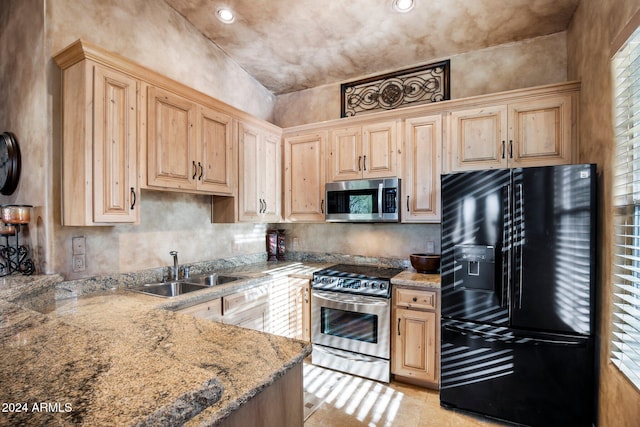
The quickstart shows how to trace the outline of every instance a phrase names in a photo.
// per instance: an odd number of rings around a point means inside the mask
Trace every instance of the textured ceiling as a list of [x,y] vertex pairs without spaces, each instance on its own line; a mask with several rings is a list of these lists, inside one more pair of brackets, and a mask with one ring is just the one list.
[[[181,14],[201,32],[267,88],[277,94],[292,92],[325,84],[352,80],[361,76],[379,74],[444,59],[456,54],[558,32],[566,30],[580,0],[417,0],[414,9],[408,13],[394,12],[389,0],[165,0],[168,4]],[[229,7],[237,14],[234,24],[223,24],[214,16],[220,7]]]

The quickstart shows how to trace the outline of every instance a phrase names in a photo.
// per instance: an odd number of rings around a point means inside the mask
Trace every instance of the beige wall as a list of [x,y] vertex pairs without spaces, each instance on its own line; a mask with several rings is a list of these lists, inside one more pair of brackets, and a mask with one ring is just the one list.
[[[0,130],[12,130],[19,138],[23,155],[23,172],[19,187],[13,197],[0,196],[0,203],[27,203],[35,206],[28,243],[36,249],[39,271],[44,273],[59,272],[70,278],[85,277],[105,273],[134,271],[170,263],[169,249],[179,250],[181,262],[194,262],[216,258],[264,252],[264,225],[244,224],[228,226],[210,224],[210,197],[144,191],[141,196],[142,221],[139,226],[85,228],[60,226],[60,73],[50,57],[79,37],[115,52],[261,118],[271,120],[275,97],[246,73],[163,2],[115,0],[4,0],[0,9],[0,49],[3,59],[0,63],[0,94],[5,101],[0,104]],[[71,237],[85,235],[87,243],[86,272],[76,274],[71,272]]]
[[46,111],[49,102],[47,86],[44,47],[45,10],[42,0],[26,0],[22,1],[3,1],[0,11],[0,51],[2,55],[0,62],[0,111],[0,132],[11,131],[17,136],[22,158],[22,172],[18,187],[13,195],[8,196],[0,195],[0,204],[28,204],[34,206],[31,225],[26,231],[29,240],[38,248],[32,257],[45,270],[48,266],[46,256],[37,256],[46,253],[47,242],[50,238],[49,208],[51,201],[51,157],[49,121]]
[[569,72],[569,79],[581,80],[582,84],[580,111],[580,161],[597,163],[599,171],[600,222],[599,233],[600,246],[599,257],[600,284],[599,295],[600,317],[599,321],[600,359],[599,425],[605,427],[637,426],[640,421],[640,392],[608,361],[612,298],[611,278],[612,252],[612,155],[614,147],[612,108],[612,81],[610,69],[611,47],[614,40],[632,16],[640,10],[640,0],[582,0],[575,14],[567,36]]
[[[450,58],[451,99],[456,99],[508,90],[567,81],[566,42],[566,31],[546,36],[456,55],[450,57],[429,59],[425,64],[431,63]],[[288,127],[340,118],[340,84],[332,84],[278,96],[274,116],[276,124],[282,127]]]

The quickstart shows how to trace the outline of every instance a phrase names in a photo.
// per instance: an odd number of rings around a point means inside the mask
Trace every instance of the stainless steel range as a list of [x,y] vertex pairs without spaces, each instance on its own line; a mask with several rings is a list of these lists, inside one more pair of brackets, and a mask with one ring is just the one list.
[[389,382],[390,374],[390,366],[391,278],[403,270],[398,268],[383,268],[374,266],[338,264],[314,273],[312,284],[311,323],[313,348],[312,363],[321,366],[384,382]]

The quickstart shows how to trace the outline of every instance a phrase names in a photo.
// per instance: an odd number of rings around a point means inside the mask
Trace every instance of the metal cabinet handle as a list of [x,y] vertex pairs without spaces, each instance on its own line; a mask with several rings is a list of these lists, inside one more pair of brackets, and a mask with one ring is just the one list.
[[263,213],[267,213],[266,212],[268,208],[268,205],[266,201],[267,200],[263,200],[264,202],[264,206]]
[[203,166],[200,161],[199,163],[198,161],[198,166],[200,170],[200,173],[198,177],[198,180],[201,180],[203,176]]
[[410,197],[411,196],[407,195],[407,203],[406,201],[407,208],[407,212],[410,212]]
[[513,142],[511,139],[509,142],[509,155],[510,159],[513,159]]
[[362,171],[361,160],[362,162],[362,156],[359,156],[358,161],[358,171]]
[[505,156],[506,144],[504,140],[502,142],[502,159],[505,159]]
[[364,167],[364,171],[365,171],[367,170],[366,165],[366,155],[364,155],[364,159],[363,163]]
[[324,214],[324,199],[322,199],[321,202],[321,213]]
[[399,337],[401,334],[400,326],[401,322],[401,318],[398,318],[397,327],[397,333]]
[[133,210],[136,203],[136,195],[134,187],[131,187],[130,190],[131,194],[132,202],[130,206],[130,210]]
[[193,174],[192,179],[196,180],[195,179],[197,175],[197,166],[195,161],[192,161],[193,169]]

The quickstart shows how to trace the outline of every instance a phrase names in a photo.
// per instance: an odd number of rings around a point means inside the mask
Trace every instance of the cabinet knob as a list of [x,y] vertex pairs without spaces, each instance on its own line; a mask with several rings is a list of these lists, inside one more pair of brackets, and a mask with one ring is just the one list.
[[412,301],[413,299],[413,302],[417,302],[417,297],[413,297]]

